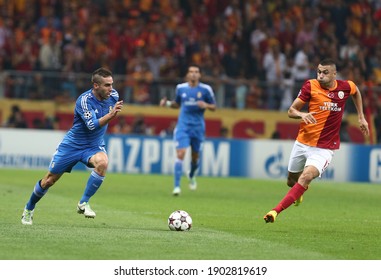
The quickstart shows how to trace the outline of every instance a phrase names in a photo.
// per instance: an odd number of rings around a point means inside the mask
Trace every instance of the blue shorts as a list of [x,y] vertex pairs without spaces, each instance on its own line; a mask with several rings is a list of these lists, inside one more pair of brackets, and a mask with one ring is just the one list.
[[202,144],[204,140],[204,131],[202,130],[196,129],[192,129],[180,127],[181,128],[176,128],[174,132],[174,137],[175,145],[176,149],[180,149],[187,148],[191,146],[193,152],[201,152],[202,146]]
[[102,152],[107,153],[104,146],[100,146],[83,149],[74,148],[69,145],[61,143],[57,148],[55,153],[54,153],[49,167],[49,171],[54,174],[61,174],[65,172],[70,173],[72,169],[78,162],[82,162],[88,167],[93,167],[89,162],[90,158],[98,152]]

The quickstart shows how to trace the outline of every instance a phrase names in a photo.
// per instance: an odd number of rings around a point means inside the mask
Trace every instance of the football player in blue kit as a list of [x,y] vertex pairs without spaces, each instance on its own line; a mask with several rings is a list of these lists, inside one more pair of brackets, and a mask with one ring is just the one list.
[[108,164],[108,157],[105,148],[104,136],[107,130],[108,124],[111,120],[115,118],[122,109],[123,105],[123,100],[119,101],[119,94],[113,87],[113,80],[112,73],[108,70],[104,68],[100,68],[92,73],[92,88],[80,95],[77,100],[75,105],[73,126],[66,134],[53,155],[48,171],[44,177],[35,184],[34,189],[29,200],[25,206],[21,221],[25,225],[32,225],[34,211],[36,204],[59,179],[66,172],[70,173],[73,167],[80,162],[93,169],[88,180],[82,197],[78,203],[77,208],[77,212],[88,218],[93,218],[97,215],[91,208],[89,204],[90,198],[94,195],[101,185],[105,177]]
[[199,156],[202,149],[202,144],[205,138],[205,123],[204,116],[205,110],[216,111],[216,103],[213,90],[210,85],[200,82],[201,74],[201,70],[199,66],[195,65],[190,65],[186,76],[187,82],[176,85],[176,94],[175,99],[171,101],[166,98],[161,99],[160,106],[174,108],[180,108],[180,112],[178,118],[176,127],[174,131],[174,138],[176,150],[176,159],[174,167],[174,184],[173,195],[178,196],[181,192],[180,181],[183,171],[183,161],[188,147],[191,147],[191,161],[190,170],[188,174],[189,182],[189,186],[191,190],[195,190],[197,186],[195,177],[195,173],[199,166]]

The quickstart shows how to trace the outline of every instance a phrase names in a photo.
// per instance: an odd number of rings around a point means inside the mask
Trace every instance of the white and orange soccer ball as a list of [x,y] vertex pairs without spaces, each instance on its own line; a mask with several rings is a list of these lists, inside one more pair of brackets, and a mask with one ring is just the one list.
[[171,214],[168,219],[168,226],[170,230],[175,231],[188,231],[191,229],[192,225],[192,219],[191,217],[186,211],[182,210],[177,210],[172,213]]

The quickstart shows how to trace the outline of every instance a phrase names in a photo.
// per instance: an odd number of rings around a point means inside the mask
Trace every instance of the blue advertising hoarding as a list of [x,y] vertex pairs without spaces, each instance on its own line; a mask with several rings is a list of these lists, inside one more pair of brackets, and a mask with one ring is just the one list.
[[[286,180],[288,160],[294,141],[259,139],[243,140],[219,138],[211,138],[205,140],[201,155],[198,176],[227,177],[244,177],[260,179],[275,179]],[[108,172],[138,174],[173,174],[173,168],[176,155],[173,139],[151,136],[123,135],[107,135],[105,139],[109,160]],[[47,169],[51,158],[64,133],[56,131],[2,129],[0,131],[0,168],[39,169]],[[381,183],[381,145],[359,145],[342,143],[340,149],[336,151],[332,163],[323,175],[322,180],[341,182],[360,182]],[[189,170],[190,160],[190,153],[188,152],[184,161],[184,171]],[[83,164],[78,164],[74,170],[87,170]],[[24,139],[28,139],[27,145]]]

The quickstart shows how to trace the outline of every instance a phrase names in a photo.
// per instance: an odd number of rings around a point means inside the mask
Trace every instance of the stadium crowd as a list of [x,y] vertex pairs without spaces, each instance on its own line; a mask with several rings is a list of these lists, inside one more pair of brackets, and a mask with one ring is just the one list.
[[[81,73],[88,73],[101,66],[107,66],[116,76],[118,89],[126,101],[137,104],[156,104],[162,96],[171,94],[175,83],[183,77],[190,62],[199,64],[203,71],[203,79],[213,86],[219,107],[250,109],[286,110],[296,95],[304,79],[315,77],[315,67],[322,58],[331,57],[337,61],[340,78],[353,80],[360,88],[364,96],[366,114],[374,114],[376,123],[381,124],[380,86],[381,82],[381,2],[376,0],[287,0],[283,1],[243,0],[72,0],[65,1],[47,0],[0,1],[0,97],[39,99],[64,98],[75,99],[88,85],[88,81],[78,79]],[[355,109],[348,105],[348,113]]]

